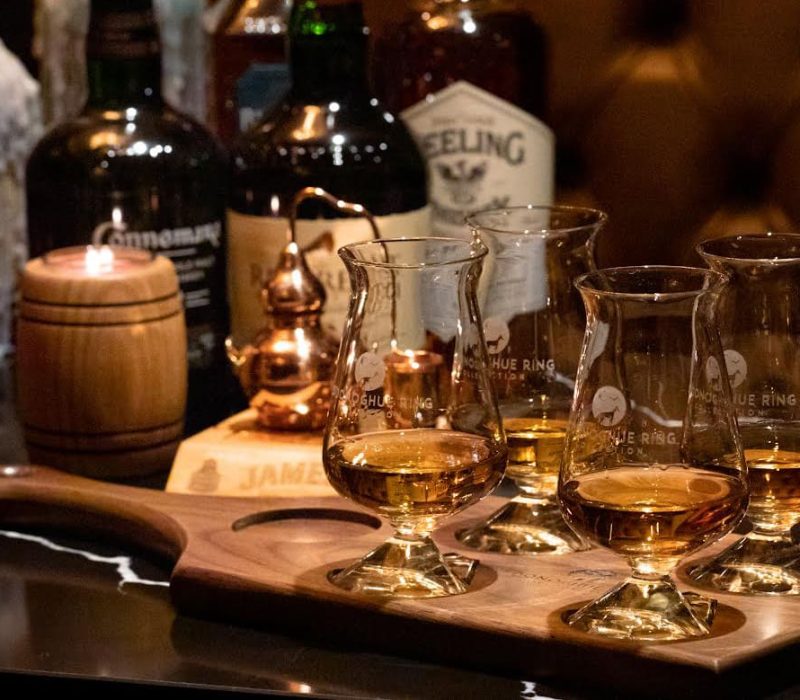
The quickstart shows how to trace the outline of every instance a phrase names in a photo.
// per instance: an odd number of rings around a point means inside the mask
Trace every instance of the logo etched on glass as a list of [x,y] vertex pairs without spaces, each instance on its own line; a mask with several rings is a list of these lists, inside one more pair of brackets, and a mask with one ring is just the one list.
[[595,393],[592,402],[592,413],[597,422],[602,426],[607,427],[611,427],[617,425],[627,413],[627,404],[624,396],[620,390],[612,386],[602,386]]
[[[724,357],[727,373],[731,388],[735,389],[743,384],[747,376],[747,363],[745,359],[738,351],[729,349],[724,351]],[[720,370],[718,362],[715,358],[710,357],[706,363],[706,376],[712,387],[719,390]]]
[[483,326],[486,345],[489,353],[493,355],[501,353],[508,345],[510,338],[510,331],[508,325],[501,319],[495,317],[491,317],[486,319]]
[[729,379],[732,389],[739,387],[746,379],[748,370],[745,358],[736,350],[729,349],[724,351],[724,358]]
[[382,387],[385,376],[385,367],[383,362],[375,353],[367,352],[361,355],[356,362],[355,369],[355,377],[357,382],[367,391],[372,391]]

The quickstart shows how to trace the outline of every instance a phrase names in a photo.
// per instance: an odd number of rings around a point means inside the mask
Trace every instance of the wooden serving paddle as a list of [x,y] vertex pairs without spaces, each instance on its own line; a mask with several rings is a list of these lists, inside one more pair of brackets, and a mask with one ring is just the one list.
[[40,467],[0,467],[0,524],[4,526],[49,526],[138,545],[174,560],[170,586],[173,603],[182,614],[287,632],[304,637],[467,665],[474,668],[511,670],[516,673],[605,678],[615,668],[627,674],[632,660],[639,674],[700,670],[712,675],[769,654],[800,640],[800,599],[749,597],[718,593],[719,609],[711,637],[688,642],[639,645],[601,639],[573,631],[561,620],[564,613],[604,592],[628,573],[622,560],[600,549],[571,554],[532,557],[470,552],[459,545],[452,534],[459,528],[496,510],[501,499],[491,497],[448,522],[434,535],[443,551],[456,551],[482,560],[468,594],[427,600],[377,599],[342,591],[327,582],[327,572],[363,555],[391,534],[388,525],[341,498],[257,500],[173,494],[99,482]]

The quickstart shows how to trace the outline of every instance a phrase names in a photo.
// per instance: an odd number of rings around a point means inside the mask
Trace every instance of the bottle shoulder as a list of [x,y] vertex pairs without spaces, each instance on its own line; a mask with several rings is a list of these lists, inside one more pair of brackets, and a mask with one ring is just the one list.
[[465,80],[537,115],[544,112],[548,50],[545,33],[529,12],[512,5],[469,2],[456,12],[447,6],[434,8],[435,14],[412,11],[384,31],[375,46],[375,80],[380,89],[380,95],[393,110],[402,110],[457,81]]
[[412,0],[404,13],[390,25],[390,31],[413,29],[431,36],[443,37],[458,36],[467,40],[487,30],[512,33],[515,28],[539,27],[533,15],[515,0],[455,0],[444,2],[440,0],[423,0],[415,2]]
[[111,163],[125,163],[133,161],[152,164],[154,168],[172,170],[225,168],[226,156],[222,147],[205,127],[170,107],[156,108],[148,106],[117,109],[86,109],[78,116],[53,128],[42,138],[33,151],[29,160],[29,169],[57,166],[72,167],[111,167]]
[[304,103],[289,100],[281,104],[252,129],[240,138],[234,146],[231,155],[234,172],[264,166],[276,167],[285,164],[294,168],[303,163],[319,166],[371,167],[377,165],[424,169],[424,164],[412,136],[402,121],[387,111],[376,99],[355,104],[334,102]]
[[[379,38],[379,44],[399,49],[404,46],[408,58],[413,58],[419,50],[426,61],[436,56],[441,61],[449,61],[455,64],[466,57],[463,52],[478,53],[470,58],[470,63],[487,59],[485,53],[508,55],[537,49],[529,43],[544,43],[546,39],[544,31],[529,12],[517,7],[497,7],[480,11],[460,10],[457,14],[450,11],[441,12],[435,17],[412,12],[390,26]],[[448,55],[442,51],[457,51],[457,55]]]
[[[427,170],[421,154],[409,131],[400,119],[386,112],[377,101],[366,101],[356,105],[351,101],[305,104],[289,99],[274,110],[259,124],[241,137],[232,150],[229,207],[240,213],[260,215],[288,215],[291,199],[297,191],[307,186],[321,187],[343,199],[362,204],[376,216],[419,210],[427,205]],[[306,201],[302,207],[301,216],[330,218],[333,214],[329,206]]]

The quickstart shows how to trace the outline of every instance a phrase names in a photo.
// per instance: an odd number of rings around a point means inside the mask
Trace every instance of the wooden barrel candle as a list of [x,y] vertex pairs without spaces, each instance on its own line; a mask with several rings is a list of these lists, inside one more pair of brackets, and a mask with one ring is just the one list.
[[17,384],[19,409],[31,462],[48,465],[91,477],[118,480],[142,477],[169,468],[182,435],[187,386],[186,333],[177,277],[173,264],[167,259],[138,249],[91,246],[58,250],[28,262],[23,273],[17,331]]

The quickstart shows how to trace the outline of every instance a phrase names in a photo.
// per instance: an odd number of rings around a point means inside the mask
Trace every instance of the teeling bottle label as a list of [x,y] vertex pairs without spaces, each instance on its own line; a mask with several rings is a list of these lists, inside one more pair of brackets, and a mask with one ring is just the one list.
[[467,236],[464,218],[467,213],[486,209],[530,203],[545,205],[552,203],[553,189],[554,137],[549,128],[529,113],[465,81],[459,81],[432,95],[402,113],[402,117],[414,135],[429,167],[429,196],[433,211],[433,224],[436,235]]
[[[264,325],[265,319],[260,299],[261,288],[266,278],[275,268],[280,253],[287,243],[288,220],[284,218],[247,215],[228,209],[227,229],[228,233],[228,280],[232,334],[237,343],[249,342]],[[323,284],[327,296],[322,319],[323,328],[335,338],[341,338],[348,309],[351,290],[348,273],[336,252],[341,246],[372,239],[372,232],[365,218],[342,218],[335,219],[297,220],[297,242],[305,252],[307,265]],[[374,217],[382,237],[404,237],[429,236],[431,227],[429,207],[392,215]]]

